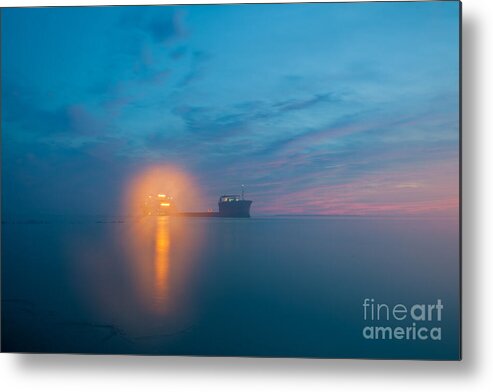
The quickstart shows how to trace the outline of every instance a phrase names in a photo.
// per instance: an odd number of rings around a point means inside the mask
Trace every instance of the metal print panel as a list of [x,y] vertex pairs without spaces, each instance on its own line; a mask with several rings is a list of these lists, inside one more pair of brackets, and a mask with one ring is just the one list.
[[2,351],[11,352],[395,359],[460,360],[460,3],[455,1],[292,4],[17,8],[1,9],[2,49]]

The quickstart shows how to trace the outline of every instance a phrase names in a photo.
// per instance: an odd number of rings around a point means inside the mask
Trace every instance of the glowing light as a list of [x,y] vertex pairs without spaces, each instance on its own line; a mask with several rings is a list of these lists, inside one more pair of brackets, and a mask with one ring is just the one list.
[[165,207],[169,207],[170,205],[170,203],[160,203],[161,206]]
[[[194,177],[180,168],[168,165],[159,165],[146,168],[129,179],[124,200],[125,208],[131,215],[138,215],[147,214],[150,210],[155,212],[156,209],[167,210],[171,208],[176,208],[183,211],[200,209],[203,199],[197,186]],[[147,204],[143,203],[142,196],[152,195],[152,198],[146,198]],[[161,206],[160,203],[169,203],[169,206]],[[180,201],[175,207],[174,203],[175,199]]]

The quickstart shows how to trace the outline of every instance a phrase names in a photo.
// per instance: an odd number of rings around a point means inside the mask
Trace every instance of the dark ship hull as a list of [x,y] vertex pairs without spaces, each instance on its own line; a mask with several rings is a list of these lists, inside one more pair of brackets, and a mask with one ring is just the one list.
[[253,201],[245,200],[239,200],[241,201],[219,202],[219,212],[179,212],[172,214],[176,216],[189,217],[215,217],[222,218],[220,217],[239,218],[250,218],[250,208]]
[[214,212],[210,210],[207,212],[179,212],[175,210],[171,197],[164,194],[159,194],[155,197],[151,195],[145,200],[144,207],[144,211],[145,215],[171,216],[194,217],[218,217],[241,218],[250,218],[250,208],[252,204],[252,200],[246,200],[238,195],[227,195],[221,196],[218,202],[219,212]]
[[221,217],[242,217],[246,218],[250,217],[250,208],[253,201],[247,200],[236,200],[234,201],[221,201],[218,203],[219,207],[219,211],[218,215]]
[[178,212],[173,214],[174,216],[185,217],[220,217],[219,213],[217,212]]

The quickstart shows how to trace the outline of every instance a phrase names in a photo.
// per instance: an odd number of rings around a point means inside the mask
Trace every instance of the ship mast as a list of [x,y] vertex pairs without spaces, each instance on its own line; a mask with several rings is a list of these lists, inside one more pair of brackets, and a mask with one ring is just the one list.
[[244,185],[242,184],[241,188],[242,186],[242,200],[244,200]]

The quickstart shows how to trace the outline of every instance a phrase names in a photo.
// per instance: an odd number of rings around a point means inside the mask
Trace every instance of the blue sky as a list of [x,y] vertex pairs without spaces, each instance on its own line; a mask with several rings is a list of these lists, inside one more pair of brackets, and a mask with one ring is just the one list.
[[202,195],[196,209],[214,207],[219,194],[236,192],[245,183],[257,213],[374,214],[457,214],[458,199],[459,107],[459,3],[454,1],[443,2],[193,6],[95,7],[2,9],[2,118],[3,212],[92,213],[115,213],[114,195],[121,194],[131,179],[150,166],[171,164],[192,175]]

